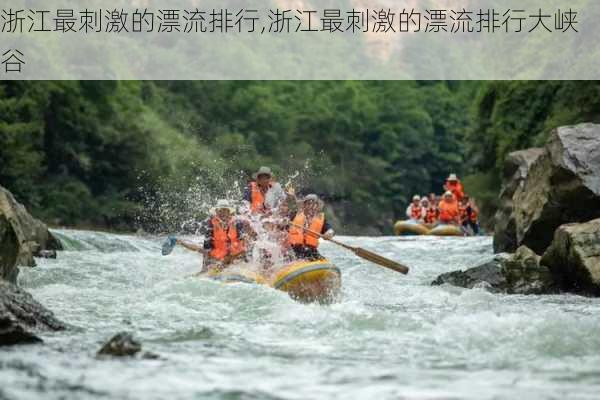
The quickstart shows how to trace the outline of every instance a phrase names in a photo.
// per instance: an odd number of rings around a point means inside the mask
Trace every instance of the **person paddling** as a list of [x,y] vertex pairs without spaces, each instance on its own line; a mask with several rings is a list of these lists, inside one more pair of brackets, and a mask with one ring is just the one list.
[[211,211],[212,216],[203,223],[202,233],[206,236],[203,247],[178,239],[176,243],[190,250],[200,252],[205,255],[202,272],[206,272],[210,267],[223,268],[228,266],[236,260],[244,259],[247,247],[247,239],[253,235],[253,233],[249,226],[236,218],[235,213],[235,208],[226,200],[218,200],[217,204]]
[[447,224],[460,225],[460,217],[458,203],[455,197],[451,191],[446,191],[441,200],[438,206],[439,211],[439,215],[438,219],[441,224]]
[[316,194],[309,194],[302,200],[302,207],[293,219],[289,229],[288,239],[296,257],[300,259],[319,260],[324,258],[318,251],[319,239],[316,235],[309,233],[305,229],[321,234],[326,239],[331,239],[336,235],[334,231],[326,220],[325,215],[322,211],[322,203]]
[[254,214],[266,215],[270,213],[273,209],[277,208],[279,204],[285,200],[287,196],[280,184],[274,181],[273,174],[269,167],[262,166],[253,176],[254,180],[249,183],[244,192],[243,199],[249,203],[250,211]]

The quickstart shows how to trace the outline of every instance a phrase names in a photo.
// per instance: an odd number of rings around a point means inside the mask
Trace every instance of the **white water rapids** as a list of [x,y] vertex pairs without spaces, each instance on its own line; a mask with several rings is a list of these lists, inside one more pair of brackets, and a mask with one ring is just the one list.
[[[20,270],[19,283],[70,326],[68,331],[43,334],[44,344],[0,349],[0,399],[413,399],[596,399],[600,394],[600,300],[570,295],[542,296],[509,296],[449,287],[430,287],[430,282],[441,273],[471,267],[492,258],[491,238],[340,238],[345,242],[372,250],[413,267],[407,277],[364,262],[346,251],[324,243],[322,252],[343,271],[343,294],[340,302],[330,306],[297,304],[284,293],[265,287],[241,284],[230,285],[189,277],[200,267],[200,257],[178,247],[168,258],[160,255],[161,240],[93,232],[57,231],[68,247],[56,260],[39,260],[37,268]],[[107,339],[121,331],[131,331],[146,350],[160,355],[160,359],[96,359],[95,353]]]

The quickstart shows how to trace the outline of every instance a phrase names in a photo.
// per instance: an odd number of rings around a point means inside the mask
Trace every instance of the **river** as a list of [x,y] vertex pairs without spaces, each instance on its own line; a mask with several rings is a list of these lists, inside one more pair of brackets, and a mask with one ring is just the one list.
[[[339,238],[351,244],[362,246],[409,265],[412,270],[407,277],[357,259],[353,254],[324,243],[323,251],[343,272],[343,292],[340,302],[329,306],[300,304],[270,288],[251,285],[227,285],[190,277],[200,266],[199,256],[178,248],[169,257],[160,256],[160,239],[81,231],[58,230],[67,248],[56,260],[39,260],[37,268],[20,270],[19,283],[72,327],[68,331],[44,334],[45,345],[21,346],[0,350],[0,399],[446,399],[596,399],[600,392],[600,300],[570,295],[542,296],[507,296],[450,287],[430,287],[430,282],[440,273],[471,266],[492,258],[491,238]],[[160,355],[160,359],[96,359],[95,352],[117,331],[132,331],[146,350]]]

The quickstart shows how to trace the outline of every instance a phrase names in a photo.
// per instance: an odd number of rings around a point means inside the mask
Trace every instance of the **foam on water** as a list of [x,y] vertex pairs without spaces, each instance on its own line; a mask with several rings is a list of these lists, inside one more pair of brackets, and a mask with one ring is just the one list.
[[[506,296],[449,287],[432,287],[428,284],[440,273],[473,265],[492,258],[490,238],[341,238],[350,244],[363,246],[413,267],[407,277],[367,263],[326,243],[322,250],[343,272],[343,295],[340,302],[331,306],[301,305],[280,292],[265,287],[249,285],[226,285],[191,277],[200,268],[199,256],[178,248],[168,258],[160,255],[160,239],[66,230],[57,232],[68,244],[57,260],[40,260],[38,269],[22,269],[19,282],[72,327],[69,331],[44,335],[46,345],[17,347],[0,350],[0,398],[39,399],[73,398],[182,399],[210,398],[219,399],[289,399],[342,398],[346,399],[445,398],[493,399],[506,398],[596,398],[600,390],[600,301],[571,295],[546,296]],[[146,349],[162,356],[159,360],[96,360],[95,353],[110,336],[122,330],[133,331]]]

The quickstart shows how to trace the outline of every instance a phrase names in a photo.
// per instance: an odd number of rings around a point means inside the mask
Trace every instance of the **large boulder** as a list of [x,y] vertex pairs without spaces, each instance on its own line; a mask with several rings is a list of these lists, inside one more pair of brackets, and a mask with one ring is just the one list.
[[48,250],[62,250],[62,246],[59,240],[54,237],[43,223],[30,215],[22,204],[18,203],[9,191],[0,186],[0,279],[13,281],[16,276],[15,265],[28,266],[35,266],[34,256],[39,255]]
[[561,226],[555,231],[553,242],[542,257],[542,264],[548,266],[559,282],[563,290],[578,292],[595,295],[600,295],[600,218],[581,224],[566,224]]
[[544,153],[544,149],[540,148],[534,148],[511,153],[505,161],[503,175],[503,186],[500,195],[499,207],[495,216],[495,232],[493,244],[495,253],[510,252],[515,251],[518,247],[516,235],[516,224],[513,212],[513,198],[515,194],[523,188],[525,180],[531,167]]
[[[553,131],[541,154],[535,149],[528,162],[520,165],[529,165],[524,177],[517,177],[518,185],[509,180],[504,195],[507,199],[497,217],[498,223],[495,230],[495,251],[515,251],[518,246],[525,245],[539,254],[543,254],[552,241],[554,231],[562,224],[573,222],[583,222],[600,217],[600,124],[581,124],[574,126],[561,127]],[[513,152],[507,164],[514,163],[511,159],[519,155]],[[516,188],[510,197],[512,187]]]
[[55,317],[53,313],[45,308],[39,303],[28,293],[11,283],[0,280],[0,346],[20,344],[37,343],[42,341],[37,335],[38,332],[50,330],[50,331],[65,330],[65,325]]

